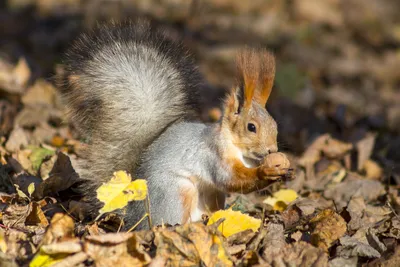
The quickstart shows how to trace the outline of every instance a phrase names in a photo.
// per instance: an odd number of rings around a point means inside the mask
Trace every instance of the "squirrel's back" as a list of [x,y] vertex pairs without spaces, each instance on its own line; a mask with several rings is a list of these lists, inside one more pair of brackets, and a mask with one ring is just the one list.
[[171,124],[188,116],[195,110],[200,77],[186,50],[182,48],[181,44],[172,40],[162,33],[161,29],[153,29],[148,21],[140,22],[102,26],[96,29],[92,33],[82,35],[67,53],[65,72],[58,77],[59,86],[70,111],[71,118],[80,132],[88,138],[89,142],[86,163],[81,174],[83,178],[95,180],[99,183],[110,178],[113,172],[117,170],[135,171],[141,152]]

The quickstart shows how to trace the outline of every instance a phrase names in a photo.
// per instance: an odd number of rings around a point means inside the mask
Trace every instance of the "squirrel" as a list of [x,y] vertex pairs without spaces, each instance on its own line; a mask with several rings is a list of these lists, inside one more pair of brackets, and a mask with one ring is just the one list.
[[[115,23],[99,26],[90,33],[86,33],[76,40],[66,53],[64,73],[58,77],[60,92],[70,111],[71,119],[76,125],[77,129],[89,139],[85,161],[79,168],[79,174],[84,181],[82,191],[93,206],[101,206],[94,193],[100,185],[110,179],[115,171],[125,170],[135,177],[146,179],[150,198],[150,213],[153,224],[180,224],[200,220],[202,215],[225,208],[225,197],[227,192],[247,193],[263,188],[271,183],[268,177],[284,176],[289,170],[269,167],[262,163],[264,156],[278,151],[277,142],[277,124],[265,108],[272,89],[275,73],[275,60],[273,55],[265,49],[243,49],[237,56],[237,80],[224,99],[221,119],[215,123],[206,124],[196,120],[196,113],[199,106],[199,95],[201,88],[201,76],[192,58],[180,42],[172,39],[160,28],[152,26],[148,20],[126,23]],[[126,229],[138,222],[146,212],[143,203],[134,201],[129,203],[123,215]],[[144,229],[151,227],[145,219],[137,228]]]

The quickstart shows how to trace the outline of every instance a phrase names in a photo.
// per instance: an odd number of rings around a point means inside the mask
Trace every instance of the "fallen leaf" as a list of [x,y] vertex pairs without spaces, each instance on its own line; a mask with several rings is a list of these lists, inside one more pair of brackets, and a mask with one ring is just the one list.
[[367,202],[375,200],[381,195],[385,193],[384,187],[380,182],[375,180],[357,179],[349,179],[347,178],[344,182],[337,184],[331,186],[324,191],[324,197],[334,200],[338,208],[342,208],[346,206],[349,200],[353,197],[358,196],[362,196],[365,200]]
[[12,130],[12,131],[5,146],[7,150],[11,152],[15,152],[28,145],[29,141],[28,142],[29,138],[28,135],[25,130],[19,127],[17,127]]
[[35,81],[35,83],[30,88],[29,87],[23,96],[22,96],[21,100],[24,105],[29,106],[33,106],[35,105],[52,107],[55,106],[56,102],[57,91],[55,87],[53,85],[42,79],[39,79]]
[[32,210],[26,219],[26,224],[29,225],[37,225],[42,227],[46,227],[50,224],[49,223],[41,208],[38,203],[34,202],[32,204]]
[[29,265],[29,267],[43,267],[52,266],[61,261],[69,255],[67,254],[55,254],[51,255],[46,253],[41,250],[35,256],[32,260]]
[[290,189],[282,189],[278,191],[274,193],[273,192],[273,197],[268,197],[262,202],[269,205],[273,207],[273,210],[280,211],[281,211],[285,210],[288,205],[298,197],[297,193],[294,190]]
[[0,231],[0,251],[4,253],[7,253],[7,247],[8,249],[7,243],[5,239],[5,234],[3,230],[1,228]]
[[361,140],[357,142],[356,146],[358,154],[357,165],[358,172],[359,171],[361,171],[364,167],[365,162],[369,159],[373,151],[373,150],[375,143],[376,135],[374,134],[368,134],[366,137]]
[[172,229],[160,228],[155,231],[155,238],[154,242],[157,247],[157,257],[165,258],[167,266],[197,266],[204,262],[205,266],[233,266],[233,265],[223,244],[221,237],[216,229],[215,225],[207,226],[199,222],[200,223],[191,223],[176,227],[174,232]]
[[322,249],[314,247],[306,242],[300,241],[295,243],[286,245],[281,251],[281,253],[277,255],[273,258],[267,260],[270,261],[272,266],[293,266],[304,267],[313,266],[324,267],[328,267],[328,256]]
[[91,259],[95,262],[96,266],[142,266],[148,264],[151,260],[149,255],[145,252],[141,246],[138,238],[135,233],[128,233],[113,233],[97,236],[86,236],[84,244],[84,250]]
[[10,205],[3,211],[2,216],[2,220],[4,225],[8,227],[22,227],[22,229],[25,225],[25,221],[32,209],[32,205],[31,204],[23,205],[11,204],[13,205]]
[[209,218],[208,225],[214,224],[222,218],[226,219],[218,226],[218,230],[226,237],[227,237],[245,230],[250,229],[256,232],[260,228],[261,224],[261,220],[249,216],[238,211],[234,211],[230,209],[228,210],[220,210],[212,214],[213,215]]
[[39,147],[34,147],[36,148],[32,148],[31,153],[29,156],[30,161],[32,162],[32,166],[35,171],[38,171],[40,167],[40,166],[45,159],[54,155],[56,151],[45,148]]
[[311,233],[311,243],[327,252],[331,245],[345,234],[347,230],[347,226],[345,220],[341,216],[330,209],[325,209],[319,213],[313,218],[310,221],[312,230]]
[[75,236],[74,235],[74,227],[75,225],[73,219],[67,215],[60,213],[56,213],[52,218],[50,224],[49,228],[48,228],[42,241],[42,244],[45,245],[50,244],[55,242],[59,242],[65,240],[70,239]]
[[114,175],[109,182],[105,183],[97,189],[97,198],[105,204],[100,210],[100,214],[101,214],[123,208],[131,201],[135,201],[144,200],[147,195],[147,184],[146,180],[141,179],[137,179],[132,182],[131,176],[124,171],[119,171],[114,173]]
[[382,255],[380,253],[368,244],[360,241],[353,237],[347,236],[343,236],[345,237],[340,238],[340,243],[342,246],[338,248],[338,255],[341,257],[347,257],[345,258],[361,256],[362,257],[374,258],[378,258]]
[[33,182],[29,184],[28,189],[29,197],[31,197],[31,196],[35,190],[35,186]]
[[19,197],[22,198],[29,199],[29,198],[24,192],[19,189],[19,185],[15,184],[14,183],[15,190],[16,190]]
[[374,161],[369,159],[364,162],[363,169],[367,178],[377,180],[383,177],[383,169]]
[[267,226],[267,231],[266,235],[263,240],[262,246],[264,249],[262,254],[264,259],[267,259],[272,258],[281,253],[282,249],[284,248],[286,244],[284,232],[284,226],[281,224],[273,223],[269,222]]
[[36,199],[41,199],[46,196],[54,195],[61,191],[65,190],[69,188],[79,180],[79,176],[73,168],[69,157],[61,152],[57,152],[57,159],[53,166],[53,167],[49,174],[49,177],[42,182],[39,186],[36,186],[36,189],[33,195]]

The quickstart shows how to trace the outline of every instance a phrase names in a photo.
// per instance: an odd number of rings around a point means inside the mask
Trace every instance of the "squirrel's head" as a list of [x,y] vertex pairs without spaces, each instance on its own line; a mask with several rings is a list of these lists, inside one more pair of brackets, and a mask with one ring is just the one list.
[[261,160],[270,153],[277,151],[277,126],[275,121],[266,110],[265,106],[270,95],[273,84],[275,73],[275,60],[273,55],[265,50],[245,49],[238,54],[237,61],[238,78],[237,83],[225,99],[224,109],[224,113],[221,124],[221,128],[227,138],[231,139],[233,145],[244,163],[249,162],[250,165]]

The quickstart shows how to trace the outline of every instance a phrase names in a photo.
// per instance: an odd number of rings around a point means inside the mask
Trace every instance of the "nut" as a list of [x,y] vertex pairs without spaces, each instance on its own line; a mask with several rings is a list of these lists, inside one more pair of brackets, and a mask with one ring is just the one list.
[[285,154],[280,152],[275,152],[277,153],[273,153],[266,156],[264,160],[264,164],[268,167],[274,167],[285,168],[289,168],[290,166],[290,162]]

